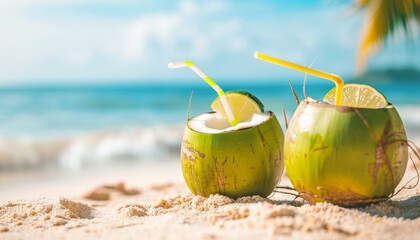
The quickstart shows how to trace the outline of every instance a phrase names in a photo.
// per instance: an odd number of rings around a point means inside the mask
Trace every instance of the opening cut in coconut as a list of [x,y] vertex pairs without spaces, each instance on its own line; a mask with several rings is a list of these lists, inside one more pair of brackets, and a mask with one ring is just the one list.
[[208,112],[210,113],[205,113],[194,117],[190,120],[188,124],[191,129],[195,131],[206,133],[214,134],[235,131],[242,129],[250,128],[251,127],[256,126],[266,121],[270,118],[271,114],[270,112],[266,112],[255,114],[249,119],[246,121],[238,123],[236,126],[231,126],[230,123],[225,120],[222,116],[215,112]]
[[324,104],[325,106],[329,106],[335,108],[339,110],[342,109],[388,109],[395,108],[393,104],[389,102],[388,102],[386,106],[374,108],[364,107],[358,107],[348,106],[342,105],[338,106],[328,102],[324,101],[317,100],[310,97],[308,97],[301,101],[304,101],[310,103],[320,104]]

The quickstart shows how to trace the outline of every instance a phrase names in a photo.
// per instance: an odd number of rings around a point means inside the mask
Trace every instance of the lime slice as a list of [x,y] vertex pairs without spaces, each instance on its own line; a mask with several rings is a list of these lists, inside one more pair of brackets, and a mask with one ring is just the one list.
[[[362,108],[380,108],[388,106],[388,102],[384,95],[383,95],[371,86],[363,84],[345,84],[343,88],[343,95],[341,103],[342,106]],[[331,103],[329,104],[334,104],[335,94],[335,88],[332,88],[324,97],[324,102]]]
[[[230,106],[234,116],[237,122],[243,122],[248,120],[256,113],[261,113],[264,111],[264,107],[260,100],[256,97],[250,93],[245,91],[232,91],[225,94],[227,100]],[[211,107],[214,111],[220,114],[224,119],[228,120],[228,117],[223,107],[219,96],[212,102]]]

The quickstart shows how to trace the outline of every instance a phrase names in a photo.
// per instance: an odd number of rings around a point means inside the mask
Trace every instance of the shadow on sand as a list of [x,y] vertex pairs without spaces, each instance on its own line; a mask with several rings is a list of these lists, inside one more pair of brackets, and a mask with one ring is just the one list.
[[[339,208],[344,208],[350,210],[355,210],[367,213],[373,216],[382,217],[395,218],[412,219],[416,219],[420,217],[420,195],[416,195],[407,198],[403,200],[389,200],[377,203],[372,204],[362,207],[342,207],[334,205]],[[271,200],[272,203],[279,205],[287,205],[296,207],[300,207],[309,203],[301,199],[296,200]]]
[[356,209],[374,216],[385,217],[401,218],[408,219],[415,219],[420,217],[420,195],[416,195],[408,198],[404,200],[389,200],[379,203],[370,205],[365,207],[357,208]]

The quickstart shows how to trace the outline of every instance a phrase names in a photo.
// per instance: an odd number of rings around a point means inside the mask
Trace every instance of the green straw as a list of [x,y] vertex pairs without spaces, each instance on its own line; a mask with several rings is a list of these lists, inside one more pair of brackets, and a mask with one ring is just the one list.
[[176,62],[172,62],[168,64],[168,67],[172,69],[185,67],[189,67],[191,69],[199,76],[209,85],[215,90],[220,98],[223,107],[228,117],[230,124],[233,126],[237,125],[237,122],[234,116],[230,106],[226,98],[224,91],[209,77],[196,66],[193,62],[186,60],[187,61]]

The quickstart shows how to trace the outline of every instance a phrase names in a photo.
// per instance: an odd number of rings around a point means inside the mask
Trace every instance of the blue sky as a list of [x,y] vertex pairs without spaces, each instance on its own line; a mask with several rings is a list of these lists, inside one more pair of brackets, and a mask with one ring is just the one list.
[[[242,79],[247,82],[256,79],[271,79],[281,81],[299,73],[255,60],[252,55],[256,50],[308,66],[315,59],[314,68],[346,76],[355,75],[355,57],[363,21],[363,14],[352,11],[346,1],[333,0],[315,1],[306,0],[286,1],[221,1],[196,1],[186,0],[176,1],[162,0],[146,1],[124,0],[2,0],[0,6],[0,84],[51,82],[64,82],[131,81],[138,82],[154,80],[165,81],[197,81],[197,77],[188,70],[168,70],[167,62],[190,59],[215,79]],[[408,66],[420,68],[420,43],[416,41],[413,48],[406,48],[407,42],[404,38],[391,40],[382,51],[369,60],[369,68],[399,67]]]

